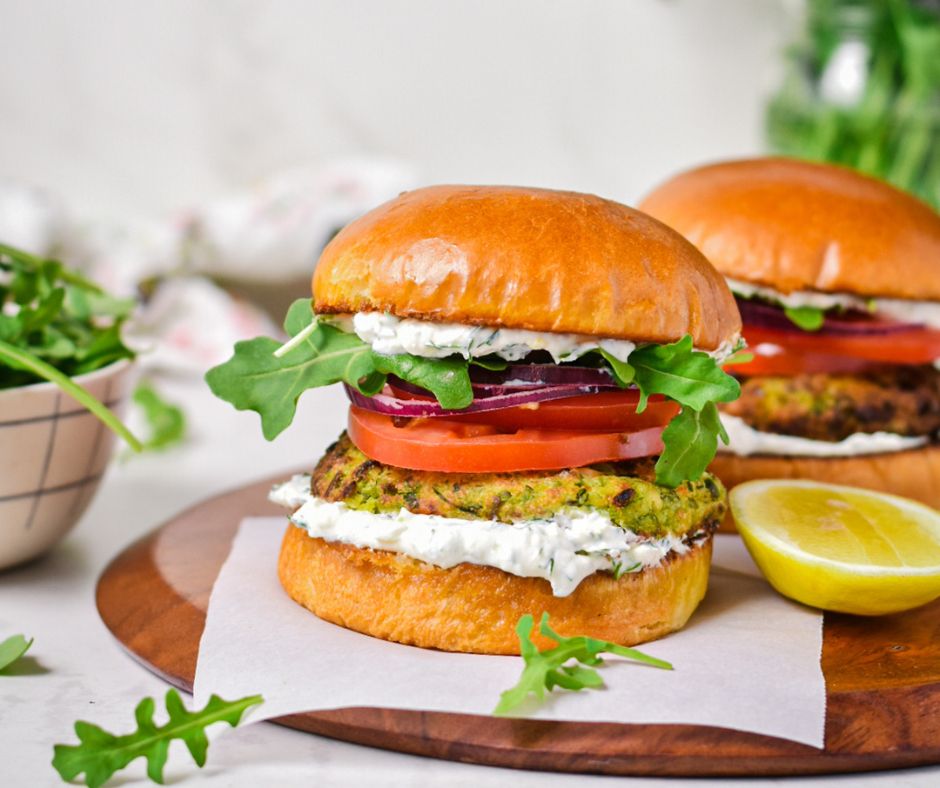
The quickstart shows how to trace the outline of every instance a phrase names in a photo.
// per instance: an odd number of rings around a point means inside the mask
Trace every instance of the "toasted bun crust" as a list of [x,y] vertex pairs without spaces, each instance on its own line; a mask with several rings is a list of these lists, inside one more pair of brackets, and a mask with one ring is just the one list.
[[727,277],[770,287],[785,293],[800,290],[855,293],[861,296],[940,300],[940,216],[929,205],[885,183],[841,167],[780,158],[767,158],[719,163],[682,173],[663,184],[642,201],[640,208],[680,231]]
[[[940,509],[940,445],[930,445],[917,449],[866,456],[837,458],[785,457],[765,455],[743,457],[719,452],[708,469],[718,476],[729,490],[736,485],[752,479],[798,478],[865,488],[900,495]],[[735,527],[729,511],[719,530],[723,532],[735,532]]]
[[436,186],[408,192],[366,214],[343,229],[324,250],[313,277],[314,306],[319,313],[387,311],[400,317],[668,343],[690,333],[697,348],[713,349],[740,332],[740,320],[729,289],[703,256],[677,233],[652,218],[623,205],[586,194],[516,187]]
[[[682,628],[705,594],[711,553],[711,540],[654,568],[615,579],[608,573],[597,573],[585,579],[569,597],[553,597],[549,583],[543,579],[516,577],[495,568],[464,564],[445,570],[400,554],[364,549],[311,537],[295,526],[287,527],[279,559],[279,579],[289,595],[320,618],[375,637],[428,648],[471,653],[519,654],[519,642],[514,628],[522,614],[531,613],[537,622],[543,611],[548,612],[554,629],[564,636],[587,635],[631,646]],[[534,639],[542,647],[553,645],[541,636]]]

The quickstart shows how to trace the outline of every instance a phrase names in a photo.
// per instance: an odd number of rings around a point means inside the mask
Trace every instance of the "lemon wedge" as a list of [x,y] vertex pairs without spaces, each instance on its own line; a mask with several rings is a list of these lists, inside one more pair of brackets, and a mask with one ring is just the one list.
[[730,505],[738,530],[757,565],[774,588],[783,595],[817,608],[860,615],[881,615],[914,608],[940,597],[940,511],[904,498],[863,489],[801,480],[756,480],[739,485],[730,492]]

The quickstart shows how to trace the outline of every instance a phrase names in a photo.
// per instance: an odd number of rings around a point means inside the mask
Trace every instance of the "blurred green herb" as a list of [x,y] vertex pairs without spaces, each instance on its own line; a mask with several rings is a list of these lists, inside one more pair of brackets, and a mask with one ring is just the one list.
[[59,261],[41,258],[0,243],[0,389],[18,387],[42,381],[52,382],[83,405],[136,450],[140,450],[140,443],[115,416],[90,393],[71,379],[124,359],[132,359],[135,355],[122,341],[120,329],[134,307],[134,300],[113,298],[80,274],[65,267]]
[[782,86],[768,107],[767,130],[771,146],[781,153],[842,164],[886,180],[913,193],[940,209],[940,2],[936,0],[815,0],[807,4],[805,31],[801,39],[788,50],[789,67]]
[[16,634],[0,642],[0,672],[10,666],[22,657],[26,653],[33,643],[32,639],[27,640],[22,634]]
[[603,686],[603,680],[593,667],[602,664],[601,653],[616,654],[654,667],[671,670],[672,664],[645,654],[637,650],[609,642],[582,636],[568,638],[560,636],[550,628],[548,613],[543,613],[539,627],[540,634],[558,643],[553,647],[541,652],[530,637],[535,624],[533,617],[527,614],[520,618],[516,630],[519,637],[521,654],[525,664],[523,672],[517,685],[502,693],[493,714],[499,716],[506,715],[524,703],[529,696],[534,695],[539,701],[543,700],[545,693],[557,687],[575,691]]
[[721,362],[722,369],[735,365],[748,363],[754,359],[754,353],[747,350],[747,346],[744,340],[740,339],[733,348],[732,354]]
[[133,393],[133,401],[141,410],[148,427],[148,434],[143,440],[143,447],[147,450],[162,450],[181,442],[186,435],[186,421],[184,412],[180,407],[164,399],[149,381],[142,381]]
[[799,307],[784,307],[784,313],[789,320],[804,331],[817,331],[822,327],[825,320],[825,310],[817,307],[809,306],[801,306]]
[[153,781],[161,785],[170,742],[175,739],[182,740],[200,769],[205,764],[209,742],[204,729],[215,722],[226,722],[233,727],[237,726],[246,710],[262,702],[261,696],[253,696],[230,702],[213,695],[203,710],[191,712],[186,710],[177,691],[172,689],[167,692],[166,703],[169,720],[164,726],[157,726],[153,719],[156,704],[152,698],[146,698],[139,703],[135,711],[137,730],[131,734],[116,736],[93,724],[80,721],[74,725],[80,745],[55,745],[52,764],[64,781],[70,781],[84,772],[86,785],[95,788],[102,785],[115,773],[141,757],[147,759],[147,775]]

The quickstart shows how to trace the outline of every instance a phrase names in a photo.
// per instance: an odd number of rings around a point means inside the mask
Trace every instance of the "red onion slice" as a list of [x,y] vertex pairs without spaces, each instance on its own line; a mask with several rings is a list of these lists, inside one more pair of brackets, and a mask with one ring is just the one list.
[[921,329],[922,325],[894,321],[857,311],[839,314],[826,313],[823,325],[818,331],[807,332],[795,325],[786,315],[782,307],[751,300],[736,298],[744,324],[792,333],[810,333],[821,336],[872,335],[892,334]]
[[[567,368],[563,373],[554,372],[560,368],[553,365],[516,365],[499,372],[470,368],[470,376],[475,398],[486,398],[527,391],[534,391],[544,387],[567,386],[575,389],[590,387],[594,390],[616,390],[620,387],[607,370],[584,367]],[[392,375],[388,379],[396,388],[420,396],[433,396],[430,392],[420,387],[402,380]]]
[[530,388],[534,386],[572,385],[617,386],[616,382],[610,372],[603,368],[572,365],[542,364],[517,364],[508,366],[503,370],[497,371],[471,366],[469,372],[473,385],[495,385],[510,388]]
[[888,335],[920,330],[924,328],[923,324],[906,323],[880,317],[867,315],[863,313],[848,313],[844,315],[831,316],[827,314],[822,328],[819,333],[826,335]]
[[[344,384],[347,394],[354,405],[372,411],[388,415],[407,418],[447,416],[492,411],[529,404],[596,393],[609,388],[609,386],[571,385],[544,386],[536,390],[526,389],[506,394],[499,394],[486,397],[476,397],[468,407],[461,410],[445,409],[434,399],[407,399],[396,397],[385,390],[371,397],[367,397],[348,385]],[[423,395],[427,395],[423,390],[417,389]]]

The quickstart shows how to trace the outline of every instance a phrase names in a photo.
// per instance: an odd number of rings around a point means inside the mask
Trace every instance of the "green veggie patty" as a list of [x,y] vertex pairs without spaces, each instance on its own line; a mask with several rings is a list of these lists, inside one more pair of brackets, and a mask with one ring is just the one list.
[[857,374],[810,373],[792,376],[756,376],[743,380],[740,400],[720,406],[723,411],[741,418],[752,427],[763,432],[791,435],[825,441],[840,441],[857,432],[871,433],[882,431],[908,436],[930,436],[940,430],[940,371],[929,365],[896,365]]
[[367,458],[344,434],[329,448],[312,473],[311,493],[326,500],[343,502],[351,508],[375,513],[396,512],[403,508],[418,514],[430,514],[462,519],[491,519],[508,523],[548,517],[567,507],[593,509],[606,513],[614,524],[647,537],[660,537],[671,533],[681,537],[715,529],[726,511],[726,493],[719,480],[707,472],[696,482],[684,482],[673,489],[655,483],[654,458],[555,471],[462,474],[416,471],[389,466]]

